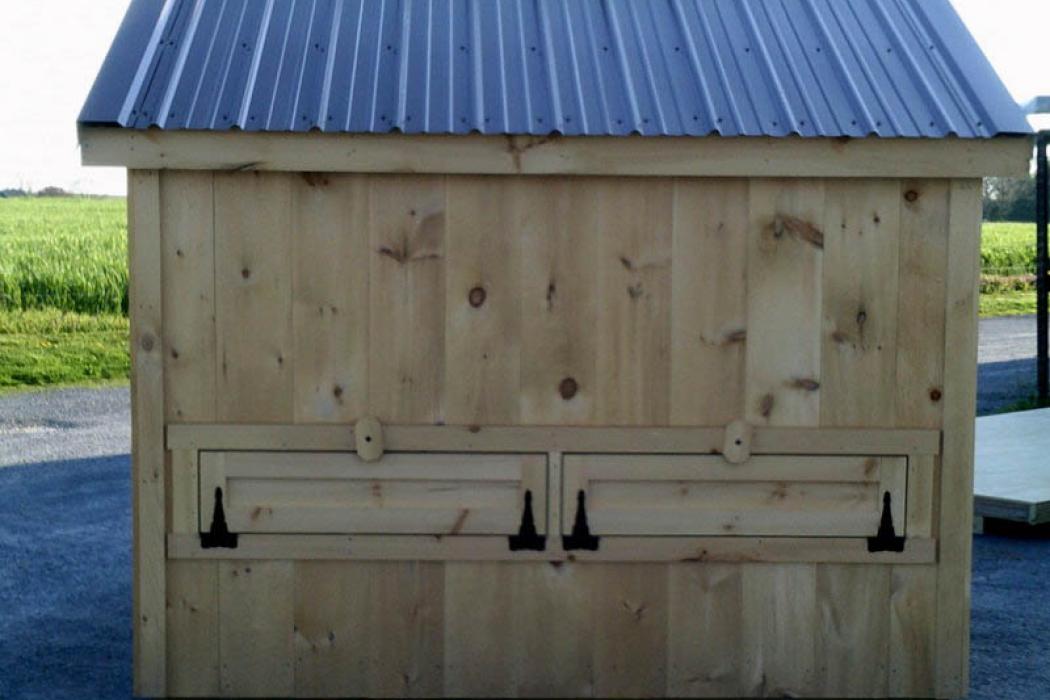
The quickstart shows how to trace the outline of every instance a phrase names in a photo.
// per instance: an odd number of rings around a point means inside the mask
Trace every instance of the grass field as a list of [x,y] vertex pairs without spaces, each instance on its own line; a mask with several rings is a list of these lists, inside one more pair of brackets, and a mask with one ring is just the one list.
[[125,206],[123,198],[10,198],[0,200],[0,309],[57,309],[80,313],[97,314],[104,313],[127,314],[127,263]]
[[126,379],[130,367],[127,346],[127,264],[124,198],[0,198],[0,392],[16,387],[92,383]]
[[[127,346],[127,266],[125,204],[123,198],[68,197],[64,198],[0,198],[0,392],[14,387],[101,382],[126,378],[129,365]],[[1035,297],[1031,287],[1034,276],[1034,224],[988,222],[983,227],[981,314],[985,316],[1034,313]]]
[[115,314],[87,315],[49,309],[24,311],[0,311],[0,393],[22,387],[111,382],[126,380],[129,370],[129,356],[127,348],[128,322],[125,316]]
[[1035,247],[1035,225],[1030,223],[1004,222],[985,222],[982,227],[982,241],[981,252],[982,274],[997,276],[1011,276],[1034,275],[1036,254]]
[[985,222],[982,228],[981,260],[982,276],[980,308],[982,316],[1029,314],[1035,313],[1035,225],[1030,223],[1002,222]]

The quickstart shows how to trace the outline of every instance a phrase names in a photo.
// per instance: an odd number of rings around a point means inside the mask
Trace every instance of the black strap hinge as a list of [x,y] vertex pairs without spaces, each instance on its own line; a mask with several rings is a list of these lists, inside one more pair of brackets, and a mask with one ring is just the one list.
[[545,551],[546,538],[538,534],[535,524],[532,506],[532,495],[531,490],[526,490],[524,498],[524,508],[521,523],[518,534],[508,536],[508,544],[511,551],[529,550],[534,551]]
[[585,500],[585,492],[581,489],[577,494],[577,510],[571,534],[563,537],[563,549],[567,551],[579,550],[598,551],[600,538],[591,534],[587,519]]
[[905,537],[896,535],[893,523],[891,504],[891,493],[886,491],[883,498],[883,505],[880,524],[876,536],[867,538],[868,551],[873,553],[882,551],[897,552],[904,552]]
[[212,520],[209,531],[200,533],[200,541],[202,549],[217,548],[238,548],[238,534],[229,532],[226,520],[222,500],[222,489],[218,487],[215,490],[215,500]]

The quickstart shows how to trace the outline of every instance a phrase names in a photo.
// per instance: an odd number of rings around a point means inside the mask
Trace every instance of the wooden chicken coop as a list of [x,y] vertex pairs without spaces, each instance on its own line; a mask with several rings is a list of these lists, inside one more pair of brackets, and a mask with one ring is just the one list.
[[946,0],[800,2],[680,0],[287,2],[134,0],[79,121],[84,163],[128,167],[133,380],[135,690],[149,696],[639,696],[688,695],[958,696],[966,692],[981,176],[1026,174],[1030,152],[1026,122]]

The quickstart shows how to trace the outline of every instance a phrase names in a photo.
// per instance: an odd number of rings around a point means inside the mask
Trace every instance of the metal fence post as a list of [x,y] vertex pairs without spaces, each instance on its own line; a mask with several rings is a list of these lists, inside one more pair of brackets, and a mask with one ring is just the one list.
[[1050,141],[1050,131],[1039,131],[1036,141],[1036,281],[1037,307],[1037,384],[1039,404],[1044,406],[1050,404],[1050,357],[1048,353],[1048,286],[1047,282],[1048,264],[1047,238],[1048,232],[1048,199],[1050,195],[1048,176],[1047,146]]

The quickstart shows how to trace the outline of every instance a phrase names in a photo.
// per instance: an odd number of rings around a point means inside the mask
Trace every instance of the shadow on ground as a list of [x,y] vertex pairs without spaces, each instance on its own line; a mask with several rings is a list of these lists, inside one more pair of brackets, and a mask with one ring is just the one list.
[[1016,409],[1018,402],[1025,399],[1030,399],[1036,395],[1036,361],[1032,358],[983,363],[978,366],[977,399],[977,415],[983,415]]
[[[0,698],[127,698],[131,690],[129,459],[121,456],[31,464],[0,469],[0,627]],[[980,700],[1019,700],[1050,695],[1050,668],[1044,660],[1050,632],[1050,540],[980,536],[974,540],[972,698]]]
[[125,698],[131,695],[130,508],[129,456],[116,456],[32,464],[0,468],[0,698]]

